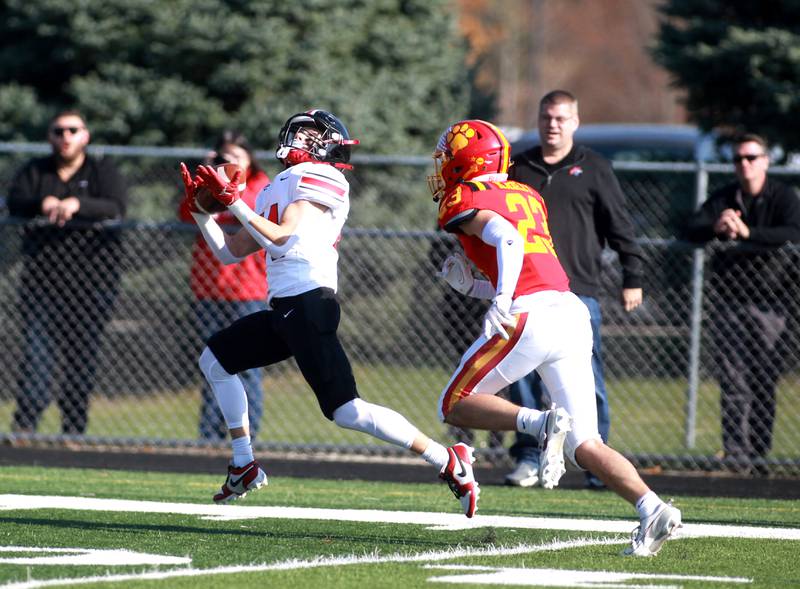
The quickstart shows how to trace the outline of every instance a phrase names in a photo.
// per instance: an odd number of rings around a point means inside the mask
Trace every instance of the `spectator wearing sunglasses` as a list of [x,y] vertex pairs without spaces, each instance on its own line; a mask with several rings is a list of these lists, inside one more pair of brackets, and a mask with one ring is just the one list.
[[755,134],[744,134],[733,141],[736,181],[714,192],[689,222],[688,237],[693,241],[705,243],[714,240],[733,243],[712,249],[709,301],[711,338],[714,345],[714,366],[721,391],[722,456],[728,466],[740,472],[762,474],[767,472],[765,458],[771,448],[776,405],[776,386],[784,367],[783,339],[786,335],[790,288],[794,271],[791,257],[777,248],[789,242],[800,242],[800,198],[794,188],[768,177],[769,158],[767,141]]
[[91,138],[84,117],[76,110],[64,110],[52,118],[46,136],[53,152],[48,156],[31,160],[16,173],[9,190],[8,207],[10,215],[26,220],[21,228],[23,265],[20,277],[18,300],[24,338],[24,358],[19,368],[12,431],[20,433],[36,432],[42,414],[55,393],[61,415],[61,433],[68,435],[82,435],[87,429],[89,397],[94,385],[101,337],[110,318],[119,282],[120,237],[118,220],[124,216],[127,203],[127,187],[111,160],[90,157],[85,151]]

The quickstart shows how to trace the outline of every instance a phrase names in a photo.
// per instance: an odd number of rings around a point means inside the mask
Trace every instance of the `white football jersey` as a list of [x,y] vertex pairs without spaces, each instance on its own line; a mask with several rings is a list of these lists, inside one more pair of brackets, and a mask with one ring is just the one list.
[[267,266],[268,298],[294,296],[322,286],[337,290],[337,271],[338,255],[337,246],[343,226],[349,213],[349,184],[341,171],[328,163],[307,162],[290,167],[279,174],[258,194],[254,212],[277,224],[289,203],[305,200],[323,205],[328,208],[323,216],[302,217],[294,233],[297,239],[285,254],[273,259],[267,252]]

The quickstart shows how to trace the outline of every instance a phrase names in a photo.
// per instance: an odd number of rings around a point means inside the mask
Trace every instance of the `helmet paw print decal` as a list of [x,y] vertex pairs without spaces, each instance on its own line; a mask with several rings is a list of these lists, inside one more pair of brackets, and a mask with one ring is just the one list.
[[434,200],[438,200],[451,191],[460,183],[482,176],[507,174],[510,157],[510,147],[507,140],[501,131],[490,123],[477,119],[471,119],[451,123],[439,137],[433,154],[434,160],[434,175],[429,177],[429,184]]
[[455,125],[451,127],[447,134],[446,140],[452,154],[455,154],[469,144],[471,138],[476,135],[475,129],[471,128],[469,124],[464,123],[460,125]]

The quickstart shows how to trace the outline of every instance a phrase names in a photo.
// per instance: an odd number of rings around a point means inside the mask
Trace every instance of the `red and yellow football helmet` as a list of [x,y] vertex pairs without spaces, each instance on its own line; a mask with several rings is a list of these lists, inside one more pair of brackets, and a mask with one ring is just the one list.
[[428,183],[435,202],[458,183],[486,174],[507,173],[510,160],[510,146],[502,132],[492,124],[481,120],[463,120],[450,125],[440,137],[433,155],[435,168],[434,175],[428,177]]

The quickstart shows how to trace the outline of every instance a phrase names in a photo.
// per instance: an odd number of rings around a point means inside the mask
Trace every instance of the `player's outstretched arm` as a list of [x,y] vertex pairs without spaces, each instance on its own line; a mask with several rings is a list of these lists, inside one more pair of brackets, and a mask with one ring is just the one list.
[[198,177],[201,184],[207,188],[216,199],[227,207],[242,224],[244,228],[258,245],[267,250],[273,258],[281,257],[293,246],[297,238],[294,232],[302,213],[298,203],[291,203],[285,211],[279,223],[274,223],[257,214],[239,197],[238,186],[240,179],[240,170],[235,174],[233,178],[227,181],[223,178],[210,166],[198,166]]
[[180,169],[185,191],[185,202],[189,213],[196,223],[209,248],[218,260],[226,265],[234,264],[239,262],[248,255],[260,249],[256,243],[242,230],[232,235],[227,235],[218,224],[212,215],[198,206],[195,197],[201,183],[198,178],[193,178],[185,164],[181,162]]
[[226,234],[212,216],[207,214],[201,214],[193,212],[192,215],[211,251],[224,265],[236,264],[249,255],[262,249],[243,228],[233,234]]

